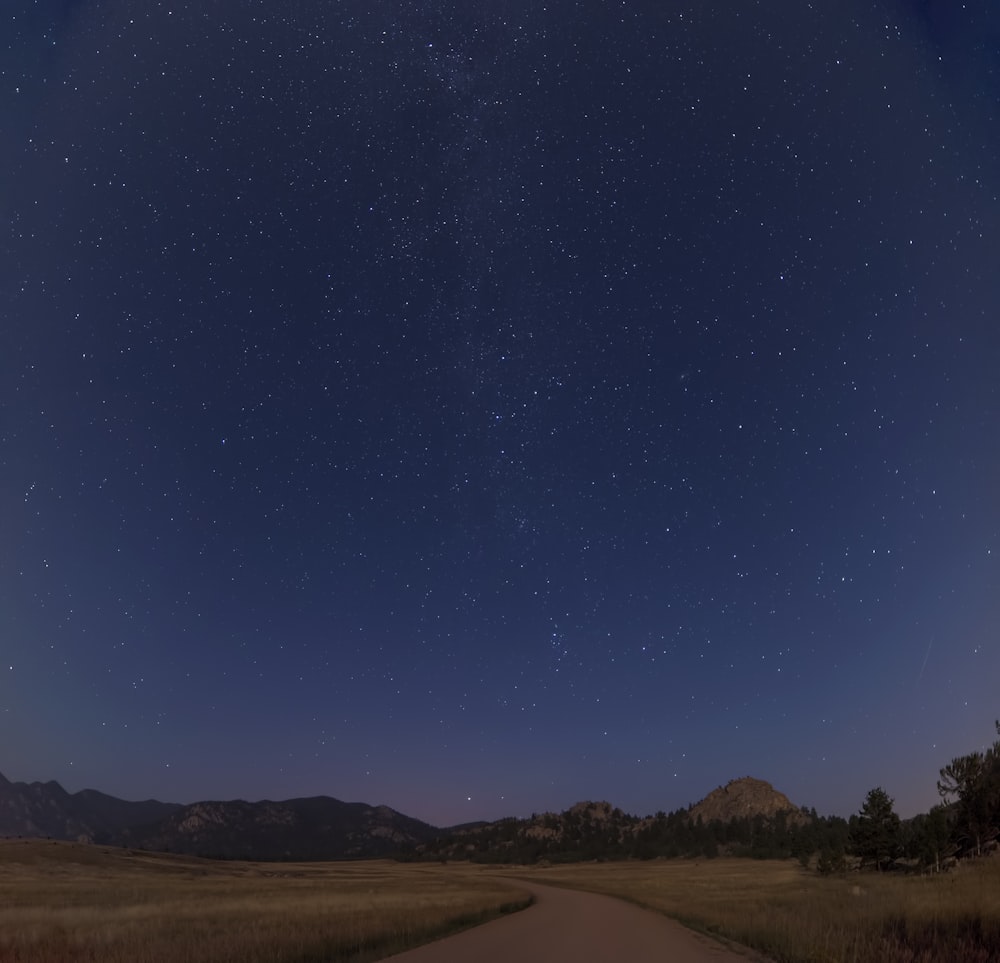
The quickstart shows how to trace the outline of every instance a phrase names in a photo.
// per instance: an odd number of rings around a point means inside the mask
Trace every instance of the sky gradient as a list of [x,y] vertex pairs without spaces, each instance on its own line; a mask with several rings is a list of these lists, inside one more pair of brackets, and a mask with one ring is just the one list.
[[846,817],[880,784],[908,816],[933,804],[938,768],[995,737],[1000,662],[1000,11],[983,2],[644,2],[152,2],[19,3],[2,15],[0,380],[0,773],[142,799],[279,798],[319,794],[385,804],[438,825],[555,809],[599,797],[638,815],[685,806],[738,775],[767,779],[796,803]]

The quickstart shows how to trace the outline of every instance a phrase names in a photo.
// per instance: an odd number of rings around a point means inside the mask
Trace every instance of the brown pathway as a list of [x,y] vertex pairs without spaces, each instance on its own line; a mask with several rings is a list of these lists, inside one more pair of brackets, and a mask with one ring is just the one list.
[[528,909],[390,958],[393,963],[747,963],[748,957],[735,953],[665,917],[611,897],[518,881],[516,885],[535,896],[535,904]]

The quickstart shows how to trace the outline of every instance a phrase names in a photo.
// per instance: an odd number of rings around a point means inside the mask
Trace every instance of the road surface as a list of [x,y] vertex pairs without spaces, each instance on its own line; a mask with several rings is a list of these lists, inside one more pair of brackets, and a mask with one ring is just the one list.
[[517,886],[533,894],[536,903],[529,908],[447,938],[389,958],[390,963],[746,963],[750,957],[740,955],[666,917],[611,897],[518,881]]

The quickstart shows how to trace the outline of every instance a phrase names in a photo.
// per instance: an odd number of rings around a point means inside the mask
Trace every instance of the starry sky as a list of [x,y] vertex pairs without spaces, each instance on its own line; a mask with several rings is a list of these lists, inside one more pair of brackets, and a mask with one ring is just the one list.
[[995,738],[1000,647],[1000,9],[989,0],[718,0],[476,0],[149,0],[19,0],[4,7],[0,65],[0,773],[139,799],[278,798],[319,794],[388,805],[438,825],[564,808],[589,797],[641,814],[687,806],[729,779],[752,774],[819,812],[848,815],[880,784],[906,816],[931,806],[939,767]]

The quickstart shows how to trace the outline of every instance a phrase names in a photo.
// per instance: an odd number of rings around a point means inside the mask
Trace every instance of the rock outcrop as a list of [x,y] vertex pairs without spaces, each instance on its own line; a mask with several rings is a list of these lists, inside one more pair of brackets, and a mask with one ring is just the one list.
[[760,817],[772,818],[780,813],[790,814],[795,820],[802,820],[806,818],[798,807],[766,781],[744,776],[714,790],[689,810],[692,819],[700,818],[706,823],[714,821],[729,822],[736,819]]

